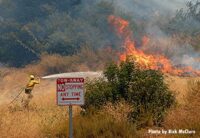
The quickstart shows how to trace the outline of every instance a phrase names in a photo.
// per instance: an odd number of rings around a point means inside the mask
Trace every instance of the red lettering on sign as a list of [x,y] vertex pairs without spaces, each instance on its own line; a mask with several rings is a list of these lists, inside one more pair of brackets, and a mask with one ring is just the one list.
[[58,79],[57,80],[57,84],[64,83],[83,83],[84,82],[84,78],[60,78]]
[[80,92],[72,92],[72,96],[80,96]]
[[[65,89],[83,89],[83,85],[79,84],[81,85],[76,85],[72,84],[74,85],[66,85]],[[67,83],[66,82],[66,84],[67,84]]]
[[65,91],[65,84],[57,84],[57,90],[60,91]]
[[68,93],[61,93],[61,96],[68,96]]
[[58,78],[57,81],[57,104],[60,105],[83,105],[84,103],[84,78]]
[[80,100],[80,98],[62,98],[63,101],[68,100]]

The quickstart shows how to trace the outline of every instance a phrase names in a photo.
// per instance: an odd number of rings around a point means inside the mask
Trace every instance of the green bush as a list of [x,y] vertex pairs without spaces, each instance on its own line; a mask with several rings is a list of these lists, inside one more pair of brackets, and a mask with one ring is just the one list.
[[124,100],[133,105],[133,111],[129,113],[129,118],[132,122],[136,123],[138,127],[144,126],[150,123],[155,125],[159,125],[162,123],[164,115],[165,115],[167,110],[175,103],[175,98],[172,93],[164,82],[164,78],[162,74],[158,71],[152,70],[142,70],[138,69],[132,61],[123,62],[118,66],[114,63],[109,64],[106,68],[104,72],[105,78],[97,80],[93,82],[88,82],[86,85],[85,104],[82,108],[88,111],[92,108],[99,109],[108,102],[115,103],[121,101],[119,100]]

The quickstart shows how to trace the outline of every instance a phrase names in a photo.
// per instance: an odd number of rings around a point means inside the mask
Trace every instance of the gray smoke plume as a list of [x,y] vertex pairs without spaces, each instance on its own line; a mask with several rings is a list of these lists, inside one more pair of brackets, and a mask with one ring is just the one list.
[[[183,9],[183,11],[186,11],[186,4],[188,0],[153,0],[118,0],[113,1],[113,2],[116,8],[114,9],[116,9],[115,13],[118,14],[122,12],[128,13],[133,19],[134,20],[141,20],[145,21],[145,24],[144,29],[146,33],[147,36],[150,37],[150,41],[147,47],[141,47],[146,53],[153,54],[162,54],[171,59],[172,63],[175,66],[181,65],[186,66],[191,66],[195,69],[199,70],[200,68],[199,60],[200,54],[196,52],[192,46],[186,42],[181,44],[172,36],[168,34],[160,28],[159,23],[161,23],[163,18],[165,23],[175,16],[177,11],[181,9]],[[190,26],[193,25],[195,29],[196,30],[200,30],[200,23],[194,19],[189,19],[187,24],[186,22],[184,28],[189,28],[188,29],[188,33],[191,29]],[[177,24],[176,28],[180,27],[184,27],[181,25]]]
[[148,48],[147,48],[146,52],[152,51],[154,51],[150,53],[152,54],[156,53],[157,54],[162,54],[169,58],[174,66],[190,66],[194,68],[195,69],[200,70],[200,66],[199,61],[200,54],[197,52],[195,52],[195,50],[190,44],[184,43],[186,44],[181,44],[177,43],[176,39],[171,38],[173,37],[167,37],[163,36],[161,37],[150,37],[151,39],[151,41]]
[[[61,52],[68,48],[68,51],[63,52],[63,55],[73,54],[73,50],[78,50],[81,46],[88,45],[94,48],[104,47],[109,46],[120,49],[120,41],[118,37],[112,29],[108,22],[107,17],[112,14],[125,18],[130,21],[130,29],[132,29],[134,33],[134,37],[138,48],[143,49],[146,53],[155,54],[159,53],[163,54],[172,60],[174,65],[182,64],[187,65],[191,65],[194,67],[199,69],[199,63],[197,59],[199,55],[188,42],[182,43],[181,44],[170,34],[165,30],[162,27],[170,21],[176,14],[177,10],[186,9],[186,4],[188,0],[63,0],[56,3],[52,0],[32,2],[31,5],[32,9],[28,8],[30,3],[25,0],[0,0],[0,24],[4,24],[0,28],[1,34],[14,34],[9,32],[11,30],[19,34],[17,38],[19,39],[36,51],[42,52],[46,51],[62,54]],[[184,25],[177,23],[170,26],[173,29],[181,30],[184,28],[187,32],[192,31],[189,26],[196,26],[192,29],[200,31],[200,22],[194,19],[189,19]],[[141,47],[141,39],[144,34],[150,37],[150,43],[145,47]],[[20,45],[13,42],[16,41],[10,41],[15,45]],[[22,56],[18,61],[24,60]],[[45,44],[41,49],[40,44]],[[19,27],[17,31],[14,28]],[[27,29],[23,29],[26,25]],[[19,58],[18,54],[15,58]],[[4,63],[8,63],[5,59]],[[8,47],[7,45],[3,47]]]
[[195,69],[200,70],[199,58],[200,56],[199,52],[196,52],[194,48],[186,41],[182,43],[178,42],[177,38],[173,36],[167,34],[159,28],[159,26],[155,24],[150,23],[150,24],[146,26],[146,34],[149,36],[150,40],[149,44],[146,46],[141,48],[146,52],[152,54],[162,54],[169,58],[174,66],[180,66],[178,65],[185,66],[190,66],[194,68]]
[[[131,15],[135,16],[139,18],[147,19],[151,19],[154,20],[153,18],[156,16],[162,16],[171,15],[175,13],[178,10],[185,7],[187,0],[161,0],[163,1],[159,0],[115,0],[113,2],[117,10],[120,10],[124,12],[128,13]],[[117,12],[119,11],[115,11]]]

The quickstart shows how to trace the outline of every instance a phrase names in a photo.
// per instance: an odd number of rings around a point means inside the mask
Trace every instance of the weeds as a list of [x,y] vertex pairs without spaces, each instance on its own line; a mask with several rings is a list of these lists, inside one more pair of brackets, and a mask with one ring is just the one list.
[[[185,103],[180,105],[172,110],[168,115],[164,123],[164,125],[166,128],[173,129],[184,129],[195,130],[196,132],[196,134],[192,135],[186,135],[185,137],[189,136],[191,137],[193,136],[194,138],[199,137],[200,137],[200,123],[199,125],[200,119],[200,82],[190,81],[188,83],[188,90],[187,94],[186,101]],[[183,136],[176,136],[181,138]]]
[[119,122],[116,120],[106,112],[100,112],[100,113],[88,115],[86,116],[78,116],[74,118],[74,127],[76,128],[74,132],[74,136],[77,138],[106,138],[104,137],[113,138],[127,138],[138,137],[136,131],[134,124],[129,124],[128,122],[122,121]]

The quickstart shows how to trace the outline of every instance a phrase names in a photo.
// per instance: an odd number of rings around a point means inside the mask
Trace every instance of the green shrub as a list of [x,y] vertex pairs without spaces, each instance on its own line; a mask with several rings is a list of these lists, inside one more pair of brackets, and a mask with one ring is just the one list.
[[85,98],[85,102],[86,101],[84,106],[82,107],[87,108],[92,106],[99,109],[101,106],[106,104],[107,102],[112,100],[113,95],[112,90],[112,86],[109,86],[111,85],[102,79],[98,79],[100,80],[97,80],[93,82],[89,82],[86,84],[87,88],[86,87],[87,91]]
[[162,123],[164,115],[165,115],[167,110],[175,103],[175,98],[172,93],[164,82],[164,78],[162,74],[158,71],[150,70],[142,70],[138,69],[132,61],[127,61],[123,62],[118,66],[114,63],[109,64],[106,68],[104,72],[105,78],[97,80],[93,82],[88,82],[86,85],[85,104],[83,107],[87,112],[90,108],[94,108],[99,109],[108,102],[112,102],[113,103],[121,101],[119,100],[124,100],[133,105],[133,111],[129,113],[129,118],[132,122],[136,123],[139,128],[146,125],[150,123],[155,125],[159,125]]

